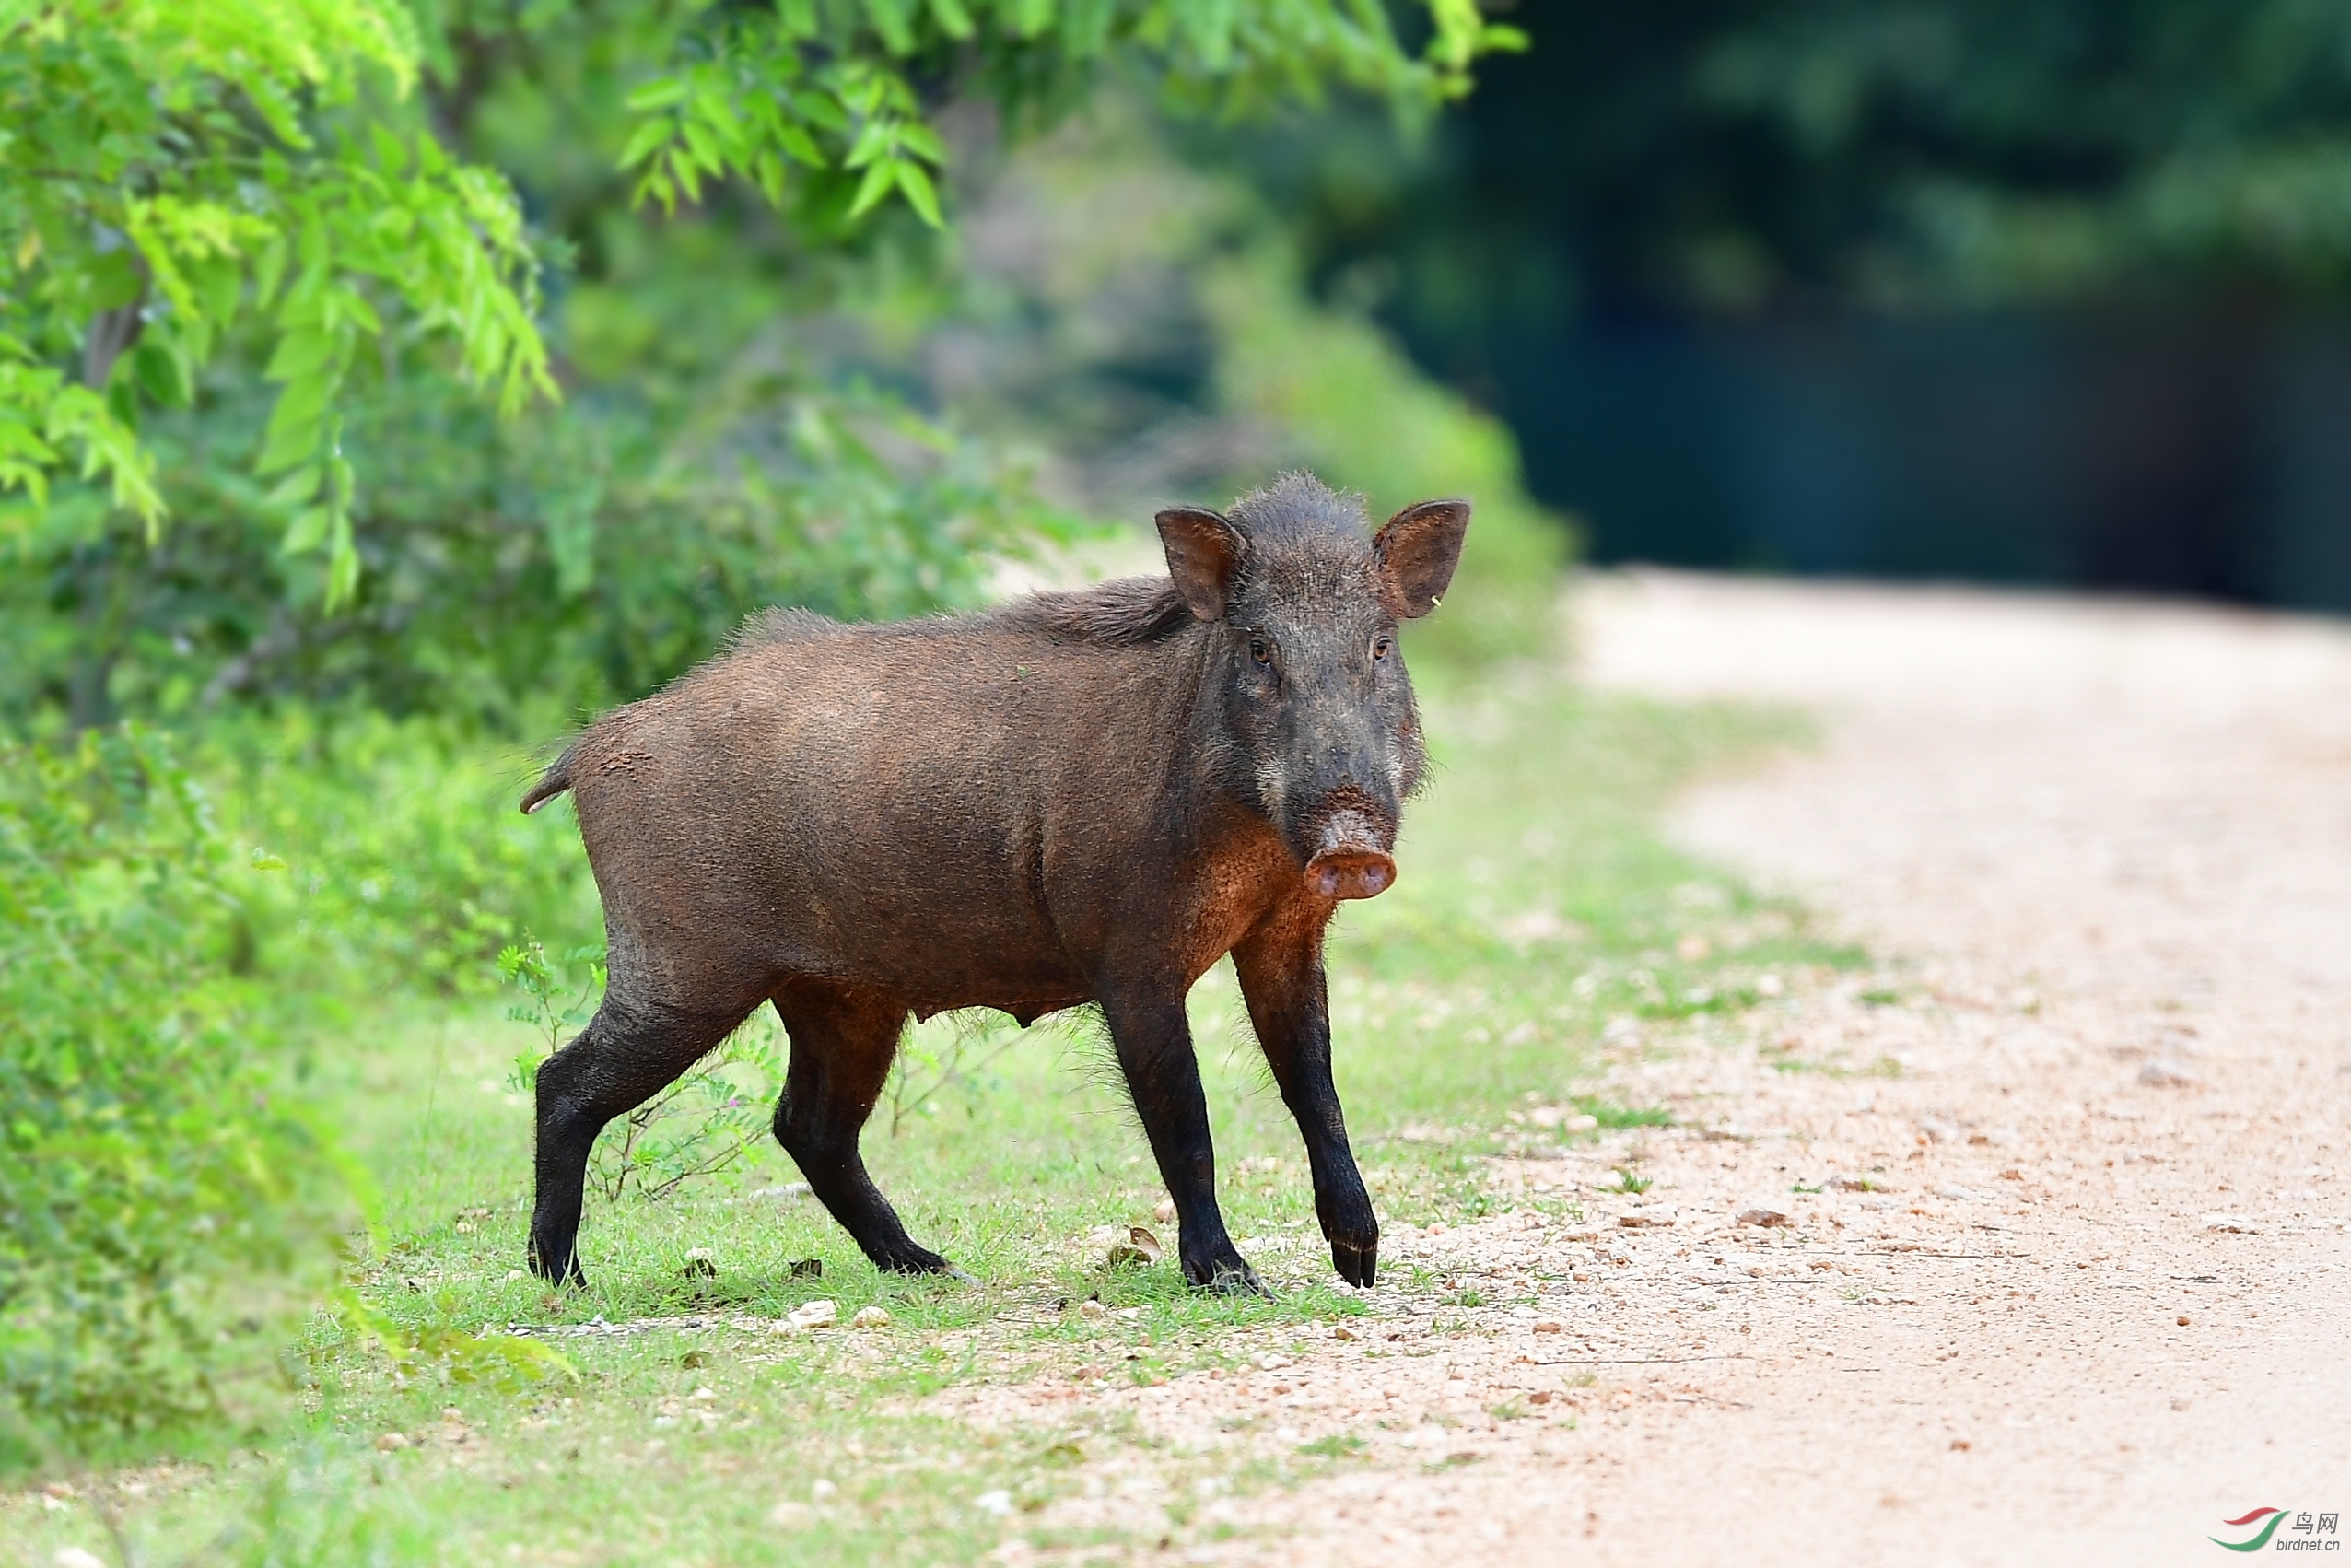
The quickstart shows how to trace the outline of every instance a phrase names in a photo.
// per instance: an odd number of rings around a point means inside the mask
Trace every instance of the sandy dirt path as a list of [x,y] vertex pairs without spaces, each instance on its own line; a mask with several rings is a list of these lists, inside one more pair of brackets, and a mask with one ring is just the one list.
[[[1801,990],[1733,1025],[1611,1034],[1616,1094],[1676,1106],[1681,1127],[1612,1136],[1585,1157],[1496,1168],[1497,1185],[1581,1195],[1588,1218],[1573,1226],[1523,1210],[1443,1235],[1394,1236],[1383,1255],[1540,1304],[1437,1320],[1386,1303],[1358,1334],[1246,1376],[1085,1393],[1000,1389],[963,1397],[974,1420],[1033,1418],[1047,1396],[1125,1412],[1168,1448],[1363,1439],[1362,1460],[1296,1491],[1208,1498],[1169,1539],[1192,1560],[1298,1562],[2215,1563],[2260,1527],[2223,1525],[2264,1505],[2288,1514],[2274,1539],[2351,1551],[2317,1527],[2351,1502],[2351,631],[2294,620],[1979,594],[1793,585],[1643,573],[1588,580],[1574,608],[1585,678],[1617,690],[1794,703],[1818,715],[1822,745],[1679,802],[1676,836],[1760,883],[1802,895],[1884,960],[1878,974]],[[1054,1523],[1150,1507],[1151,1477],[1105,1475]],[[1628,1160],[1656,1179],[1640,1199],[1597,1194],[1593,1182]],[[1785,1225],[1738,1223],[1755,1207],[1781,1211]]]

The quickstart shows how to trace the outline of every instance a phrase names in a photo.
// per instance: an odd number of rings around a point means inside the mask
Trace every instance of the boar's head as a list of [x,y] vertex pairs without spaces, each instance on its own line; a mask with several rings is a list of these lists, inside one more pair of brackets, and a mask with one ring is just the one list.
[[1310,891],[1335,899],[1374,897],[1395,882],[1393,848],[1402,802],[1420,780],[1424,755],[1413,694],[1396,636],[1398,624],[1434,609],[1454,575],[1470,514],[1468,502],[1438,499],[1406,508],[1373,535],[1359,499],[1334,493],[1310,475],[1293,474],[1236,502],[1228,514],[1183,507],[1156,517],[1175,585],[1193,614],[1212,628],[1201,702],[1217,743],[1233,757],[1235,786],[1249,793],[1303,864]]

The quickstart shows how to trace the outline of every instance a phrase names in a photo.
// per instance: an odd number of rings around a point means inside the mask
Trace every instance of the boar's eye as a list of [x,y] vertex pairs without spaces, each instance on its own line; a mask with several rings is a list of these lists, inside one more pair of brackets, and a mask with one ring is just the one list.
[[1272,661],[1272,650],[1268,639],[1261,636],[1252,636],[1249,644],[1250,658],[1258,665],[1269,667]]
[[1374,640],[1372,649],[1372,657],[1376,661],[1385,661],[1393,650],[1393,638],[1382,637]]

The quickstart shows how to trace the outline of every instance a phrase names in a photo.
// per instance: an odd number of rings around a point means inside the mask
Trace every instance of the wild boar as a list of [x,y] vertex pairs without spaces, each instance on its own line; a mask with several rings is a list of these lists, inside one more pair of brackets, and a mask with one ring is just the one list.
[[1453,575],[1470,516],[1466,501],[1409,506],[1373,534],[1360,501],[1295,473],[1217,511],[1178,507],[1156,516],[1170,575],[1032,595],[980,614],[853,626],[788,609],[754,618],[725,651],[671,685],[592,723],[522,799],[525,813],[569,790],[605,913],[610,986],[591,1022],[539,1071],[532,1266],[551,1281],[575,1281],[584,1168],[598,1131],[675,1080],[764,1002],[773,1002],[790,1041],[774,1131],[821,1201],[880,1268],[945,1271],[949,1261],[914,1241],[865,1171],[859,1142],[910,1016],[987,1007],[1020,1020],[1096,1003],[1178,1219],[1180,1266],[1192,1284],[1233,1292],[1263,1289],[1229,1236],[1216,1199],[1209,1119],[1184,1006],[1192,983],[1229,952],[1257,1034],[1309,1154],[1318,1217],[1343,1280],[1373,1285],[1379,1233],[1334,1090],[1322,939],[1338,904],[1389,888],[1400,809],[1423,775],[1423,740],[1397,626],[1436,607]]

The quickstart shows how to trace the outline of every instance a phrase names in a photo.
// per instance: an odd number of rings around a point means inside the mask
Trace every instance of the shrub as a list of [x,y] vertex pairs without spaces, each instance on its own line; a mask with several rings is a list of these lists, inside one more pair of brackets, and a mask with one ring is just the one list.
[[57,745],[0,746],[0,1470],[22,1469],[249,1415],[279,1382],[272,1375],[288,1324],[331,1279],[352,1190],[332,1143],[283,1090],[267,1019],[240,970],[250,955],[240,893],[260,878],[234,863],[197,788],[153,737],[128,731]]
[[331,718],[295,709],[217,722],[204,754],[205,774],[222,782],[224,813],[236,837],[287,865],[287,874],[256,895],[251,908],[259,963],[287,985],[314,990],[353,987],[373,995],[405,987],[446,995],[487,991],[497,987],[496,954],[519,929],[544,932],[568,945],[602,938],[587,861],[566,800],[525,818],[516,802],[537,768],[519,746],[498,748],[442,721],[347,712]]

